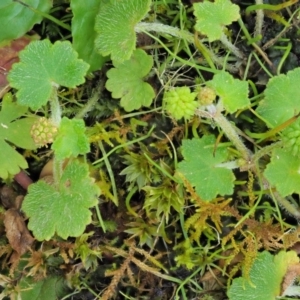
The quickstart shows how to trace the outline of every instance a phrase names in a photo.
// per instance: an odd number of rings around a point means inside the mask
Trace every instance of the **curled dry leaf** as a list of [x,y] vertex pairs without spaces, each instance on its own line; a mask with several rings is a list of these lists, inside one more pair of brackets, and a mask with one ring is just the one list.
[[300,274],[300,263],[298,263],[296,264],[290,265],[287,270],[287,272],[284,277],[281,288],[282,295],[285,295],[286,290],[292,285],[295,280]]
[[18,257],[25,253],[31,246],[34,240],[34,239],[29,232],[22,216],[18,210],[14,208],[10,208],[12,209],[7,210],[5,214],[4,223],[6,233],[9,243],[14,251],[16,252]]
[[11,186],[5,185],[1,188],[0,193],[0,195],[1,203],[5,209],[16,208],[19,208],[17,207],[16,207],[15,200],[17,196],[17,194]]

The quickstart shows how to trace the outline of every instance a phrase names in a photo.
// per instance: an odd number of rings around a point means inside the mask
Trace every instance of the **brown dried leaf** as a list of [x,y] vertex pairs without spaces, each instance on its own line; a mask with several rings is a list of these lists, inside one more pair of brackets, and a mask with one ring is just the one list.
[[19,61],[18,54],[26,45],[30,43],[30,41],[37,38],[37,36],[30,37],[28,36],[24,36],[10,42],[7,45],[0,47],[0,90],[5,87],[8,83],[6,77],[8,72],[11,68],[13,63]]
[[19,256],[20,256],[26,252],[31,246],[34,240],[34,239],[29,232],[27,228],[23,218],[20,213],[17,209],[12,208],[6,211],[4,220],[4,224],[6,231],[6,235],[12,248],[16,251]]
[[300,275],[300,263],[296,263],[298,264],[295,264],[288,266],[288,269],[284,277],[281,287],[281,291],[282,291],[284,295],[284,293],[288,287],[292,285],[296,278],[297,277]]

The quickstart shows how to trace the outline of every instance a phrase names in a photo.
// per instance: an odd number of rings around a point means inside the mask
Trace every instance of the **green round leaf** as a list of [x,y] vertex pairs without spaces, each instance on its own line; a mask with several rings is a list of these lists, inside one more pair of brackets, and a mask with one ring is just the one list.
[[212,81],[207,82],[207,86],[208,86],[214,89],[216,93],[220,98],[225,108],[229,113],[233,113],[240,109],[242,109],[250,105],[250,102],[248,96],[248,85],[247,81],[242,81],[234,78],[233,76],[226,72],[222,72],[215,75]]
[[205,2],[194,3],[194,15],[196,16],[197,20],[195,27],[196,30],[206,35],[210,42],[220,39],[224,29],[224,26],[229,25],[234,21],[237,21],[240,17],[239,10],[239,6],[233,4],[228,0],[215,0],[214,2],[204,1]]
[[272,154],[271,161],[264,172],[265,176],[270,183],[277,188],[278,192],[284,197],[291,194],[296,193],[300,194],[300,161],[298,156],[294,156],[289,152],[284,149],[275,149]]
[[56,233],[66,240],[69,236],[77,237],[83,233],[87,224],[91,223],[91,213],[89,208],[97,204],[97,197],[100,193],[99,188],[93,183],[93,179],[89,177],[89,172],[88,165],[75,161],[68,164],[59,182],[59,187],[47,184],[43,179],[29,186],[28,193],[25,198],[22,205],[22,209],[29,218],[29,222],[28,226],[38,240],[50,240],[52,236]]
[[32,41],[24,50],[20,52],[20,62],[14,64],[8,75],[8,80],[10,83],[11,87],[18,89],[16,94],[18,102],[22,105],[28,106],[34,110],[36,110],[47,103],[54,89],[61,85],[62,86],[73,88],[80,84],[84,83],[85,79],[84,77],[89,67],[87,63],[77,58],[77,54],[73,49],[71,43],[67,41],[62,42],[58,41],[53,44],[48,40],[41,41]]
[[[16,1],[8,0],[1,0],[0,5],[0,22],[2,30],[0,30],[0,43],[7,40],[12,40],[20,37],[30,30],[33,26],[33,25],[42,21],[43,17],[39,14],[33,11],[28,7],[21,4]],[[52,5],[52,0],[26,0],[25,3],[29,6],[42,12],[48,12]]]
[[201,198],[205,200],[212,200],[218,195],[229,195],[233,193],[234,182],[235,178],[232,171],[218,166],[227,159],[227,149],[221,148],[217,148],[214,153],[214,145],[216,141],[214,136],[204,136],[202,139],[183,140],[182,147],[182,153],[184,157],[184,160],[178,164],[178,171],[182,173],[187,180],[196,188],[196,191]]
[[120,1],[111,1],[108,4],[101,6],[99,13],[96,18],[96,22],[95,29],[98,35],[95,41],[95,45],[101,55],[106,56],[111,55],[111,60],[121,62],[130,58],[134,49],[136,48],[136,35],[134,29],[135,25],[142,20],[150,8],[151,0],[122,0]]
[[258,255],[254,262],[249,275],[250,279],[242,278],[238,278],[234,279],[232,284],[228,291],[229,300],[272,300],[277,299],[276,297],[280,295],[281,289],[281,285],[283,278],[287,271],[289,265],[293,265],[299,261],[297,254],[293,251],[286,252],[282,251],[274,257],[269,252],[265,251]]
[[53,144],[52,143],[52,148],[55,152],[56,159],[63,160],[70,157],[76,157],[81,154],[81,155],[85,154],[90,151],[89,142],[87,137],[85,134],[85,125],[83,119],[73,119],[71,120],[65,117],[61,121],[58,133]]
[[38,281],[31,277],[23,276],[19,283],[19,299],[26,300],[41,300],[39,299],[47,300],[51,300],[58,299],[62,299],[62,297],[66,292],[66,288],[63,276],[57,276],[49,275],[42,280]]
[[300,91],[299,87],[300,77],[300,68],[297,68],[285,74],[281,74],[270,79],[264,92],[265,97],[263,101],[261,101],[257,109],[257,113],[258,113],[266,120],[269,127],[275,127],[283,123],[294,116],[300,112]]
[[106,83],[106,88],[112,92],[112,98],[121,98],[121,106],[128,112],[141,108],[143,106],[149,107],[150,106],[155,95],[154,91],[150,84],[143,81],[143,77],[147,75],[153,66],[153,58],[140,49],[136,49],[129,60],[125,61],[122,63],[114,62],[115,68],[110,69],[107,73],[108,79]]

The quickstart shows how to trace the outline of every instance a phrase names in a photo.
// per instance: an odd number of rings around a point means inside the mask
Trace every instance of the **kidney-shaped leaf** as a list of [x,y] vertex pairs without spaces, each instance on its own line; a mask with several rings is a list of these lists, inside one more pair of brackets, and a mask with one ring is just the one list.
[[298,156],[294,156],[291,152],[287,151],[284,149],[275,149],[272,154],[271,161],[267,166],[266,170],[264,172],[265,176],[272,185],[276,187],[280,194],[284,197],[293,193],[300,193],[300,161]]
[[250,105],[250,101],[248,97],[248,85],[247,81],[242,81],[234,78],[233,76],[226,72],[222,72],[215,75],[212,81],[207,82],[207,86],[212,87],[220,98],[223,104],[225,109],[230,113],[235,113],[238,109],[242,109]]
[[71,157],[76,157],[81,154],[81,155],[86,154],[90,150],[88,138],[85,134],[85,125],[83,119],[73,119],[71,120],[65,117],[61,121],[58,133],[52,146],[52,149],[55,150],[55,155],[57,159],[62,160]]
[[98,35],[95,41],[95,44],[100,54],[104,56],[111,55],[111,60],[121,62],[130,58],[132,53],[136,46],[136,35],[134,30],[134,26],[143,19],[150,8],[151,0],[122,0],[120,1],[111,1],[108,4],[101,6],[99,13],[97,16],[96,21],[95,29]]
[[91,213],[89,208],[97,204],[97,197],[101,192],[89,175],[88,165],[75,161],[68,164],[64,171],[57,187],[53,185],[49,185],[45,181],[41,180],[29,186],[28,192],[22,204],[22,209],[29,218],[29,222],[28,226],[38,240],[48,240],[56,233],[60,236],[65,239],[70,236],[77,237],[83,233],[87,224],[91,223]]
[[130,59],[121,63],[114,62],[115,68],[110,69],[107,73],[107,77],[109,78],[106,83],[106,88],[112,92],[112,98],[121,98],[121,105],[127,112],[146,106],[146,107],[150,106],[155,95],[154,91],[150,84],[143,81],[143,77],[147,75],[151,69],[153,64],[153,60],[151,56],[147,55],[142,49],[136,49]]
[[276,256],[272,256],[269,252],[265,251],[258,255],[254,262],[249,275],[250,279],[242,278],[238,278],[234,279],[232,284],[228,291],[229,300],[275,300],[280,294],[282,281],[290,265],[298,264],[299,260],[295,251],[291,251],[287,252],[283,251],[279,252]]
[[73,88],[85,81],[84,77],[90,65],[77,58],[78,54],[74,51],[70,42],[66,41],[62,42],[58,41],[53,44],[48,40],[42,41],[33,41],[19,54],[20,62],[14,64],[7,78],[13,88],[18,89],[17,95],[17,99],[20,104],[28,106],[34,110],[39,109],[42,105],[46,104],[53,92],[53,88],[56,88],[61,85],[62,86]]
[[210,42],[220,39],[224,29],[224,26],[229,25],[234,21],[238,20],[240,16],[239,11],[239,6],[232,4],[230,0],[216,0],[212,2],[207,1],[194,3],[194,15],[196,16],[197,20],[195,27],[196,30],[206,35]]
[[268,123],[266,124],[270,127],[275,127],[281,124],[294,116],[300,112],[300,91],[299,87],[300,77],[300,68],[297,68],[285,74],[282,74],[278,76],[271,78],[268,83],[264,92],[265,97],[258,107],[257,111]]
[[214,145],[216,141],[214,136],[204,136],[202,139],[183,140],[182,147],[182,153],[184,157],[184,161],[180,162],[178,166],[178,171],[182,173],[187,180],[195,187],[199,196],[205,200],[212,200],[218,195],[229,195],[233,193],[233,182],[235,178],[232,171],[228,169],[220,167],[220,164],[226,160],[227,156],[227,150],[223,148],[218,148],[214,153]]
[[[41,22],[43,18],[40,14],[36,13],[29,8],[16,1],[10,0],[0,0],[0,22],[1,26],[0,35],[0,43],[6,40],[12,40],[22,36],[32,28],[34,24]],[[26,5],[33,7],[33,8],[43,12],[48,12],[52,5],[52,0],[25,0]]]

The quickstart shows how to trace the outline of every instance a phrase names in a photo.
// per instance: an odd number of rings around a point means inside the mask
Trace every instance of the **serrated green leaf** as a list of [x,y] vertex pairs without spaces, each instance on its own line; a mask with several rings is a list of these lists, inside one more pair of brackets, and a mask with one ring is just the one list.
[[201,139],[183,140],[182,147],[182,153],[185,160],[178,164],[178,171],[182,173],[187,180],[196,188],[196,191],[201,198],[205,200],[212,200],[218,195],[229,195],[233,193],[234,182],[235,178],[232,171],[228,169],[219,167],[219,165],[227,159],[227,149],[222,148],[218,148],[214,152],[214,145],[216,141],[215,136],[209,135],[211,136],[205,136]]
[[[34,24],[42,22],[43,17],[39,14],[34,12],[29,8],[21,4],[16,1],[8,0],[1,0],[0,7],[0,20],[1,28],[6,30],[0,30],[0,43],[18,38],[22,36],[32,28]],[[52,0],[28,0],[24,3],[36,9],[45,13],[49,11],[52,6]]]
[[222,34],[224,30],[224,26],[229,25],[240,18],[239,10],[239,6],[233,4],[228,0],[215,0],[214,2],[204,1],[205,2],[194,3],[194,15],[196,16],[197,20],[195,27],[195,29],[203,34],[207,35],[210,42],[220,39]]
[[106,88],[112,92],[112,98],[121,98],[121,106],[128,112],[141,108],[143,106],[149,107],[150,106],[155,95],[154,91],[150,84],[143,81],[143,77],[147,75],[153,66],[153,58],[140,49],[136,49],[133,53],[132,57],[128,60],[122,63],[114,62],[114,67],[107,72],[108,79],[106,83]]
[[142,20],[150,8],[151,0],[122,0],[118,1],[112,1],[105,5],[101,6],[99,13],[96,18],[96,22],[95,29],[98,35],[95,41],[96,47],[101,55],[105,56],[110,55],[112,60],[118,62],[122,62],[130,58],[134,49],[136,48],[136,35],[134,29],[135,25]]
[[282,149],[275,149],[272,154],[271,161],[267,166],[264,172],[264,174],[268,181],[274,186],[275,186],[279,193],[284,197],[293,193],[300,193],[300,161],[298,156],[294,156],[289,152]]
[[55,151],[55,155],[57,159],[62,160],[66,158],[75,157],[88,153],[90,150],[88,137],[86,136],[85,131],[86,130],[84,122],[82,119],[70,119],[63,117],[59,128],[58,133],[53,144],[51,148]]
[[72,47],[71,43],[67,41],[62,42],[58,41],[53,44],[48,40],[41,41],[32,41],[24,50],[20,52],[20,62],[14,64],[7,77],[11,87],[18,89],[16,94],[19,104],[31,107],[34,111],[46,104],[53,92],[53,89],[59,86],[74,88],[85,81],[84,77],[89,67],[87,63],[77,58],[77,54]]
[[269,127],[275,127],[283,123],[294,116],[300,112],[300,101],[299,103],[300,93],[299,85],[300,79],[300,68],[297,68],[288,72],[286,75],[284,74],[271,78],[268,83],[264,92],[265,97],[263,101],[261,101],[256,111],[266,120]]
[[58,299],[57,297],[61,298],[65,293],[65,287],[63,278],[58,276],[49,276],[43,280],[37,281],[32,278],[24,276],[21,280],[19,284],[20,291],[19,296],[20,294],[20,299],[25,300],[41,300],[39,299],[48,300],[53,300]]
[[73,40],[72,43],[74,48],[78,53],[80,58],[87,62],[90,66],[89,72],[101,69],[101,68],[107,59],[98,53],[95,48],[94,41],[96,37],[95,24],[95,18],[98,13],[100,4],[104,1],[100,0],[71,0],[71,7],[73,15],[72,22],[72,36]]
[[66,240],[69,236],[76,237],[83,233],[87,224],[91,223],[91,213],[89,208],[97,204],[97,197],[100,193],[99,189],[92,178],[89,177],[89,172],[88,165],[75,161],[68,164],[64,171],[57,187],[48,184],[42,180],[29,186],[28,193],[25,198],[22,205],[22,209],[29,218],[29,222],[28,226],[38,240],[50,240],[55,233]]
[[281,289],[281,285],[283,278],[287,271],[289,265],[295,264],[299,261],[297,254],[293,251],[286,252],[282,251],[274,257],[269,252],[265,251],[260,253],[254,262],[249,274],[250,280],[239,278],[234,279],[232,284],[227,293],[230,300],[273,300],[280,295]]
[[207,82],[207,86],[208,86],[214,89],[216,93],[220,98],[223,104],[225,109],[230,113],[235,113],[238,109],[242,109],[250,105],[250,101],[248,97],[248,85],[247,81],[243,81],[233,78],[233,76],[226,72],[222,72],[215,75],[211,81]]
[[0,173],[0,177],[6,179],[9,174],[14,175],[20,171],[20,167],[24,169],[28,167],[27,163],[24,157],[12,148],[7,142],[11,142],[18,147],[26,149],[35,149],[36,147],[34,142],[30,135],[30,131],[35,119],[36,118],[28,118],[18,119],[24,116],[27,111],[27,107],[20,106],[12,101],[12,98],[8,97],[4,97],[2,101],[2,108],[0,114],[0,166],[1,164]]

